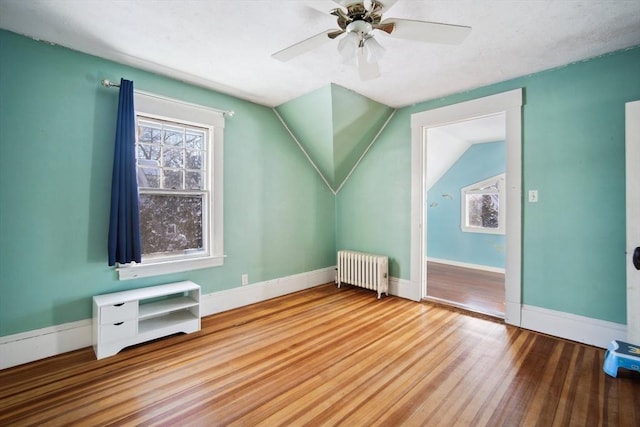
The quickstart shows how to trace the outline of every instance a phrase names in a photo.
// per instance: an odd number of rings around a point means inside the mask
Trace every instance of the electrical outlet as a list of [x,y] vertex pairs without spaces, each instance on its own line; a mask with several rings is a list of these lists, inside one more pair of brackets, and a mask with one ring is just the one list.
[[531,203],[537,203],[538,201],[538,191],[536,190],[529,190],[528,193],[528,201]]
[[242,285],[248,285],[249,281],[248,280],[248,274],[242,274],[241,278],[242,282]]

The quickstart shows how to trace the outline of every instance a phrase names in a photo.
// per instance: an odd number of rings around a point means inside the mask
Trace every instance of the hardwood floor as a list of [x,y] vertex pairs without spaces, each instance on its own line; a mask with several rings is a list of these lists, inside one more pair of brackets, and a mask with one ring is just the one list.
[[90,348],[0,371],[0,425],[114,425],[299,426],[304,425],[387,426],[413,425],[508,426],[640,426],[640,374],[622,370],[616,380],[602,373],[603,350],[507,326],[500,322],[467,316],[444,308],[388,296],[378,300],[373,292],[349,287],[339,289],[330,284],[205,318],[201,332],[176,336],[128,349],[115,356],[98,361]]
[[466,309],[504,318],[505,308],[505,295],[504,274],[473,269],[432,262],[427,262],[427,291],[428,297],[455,305]]

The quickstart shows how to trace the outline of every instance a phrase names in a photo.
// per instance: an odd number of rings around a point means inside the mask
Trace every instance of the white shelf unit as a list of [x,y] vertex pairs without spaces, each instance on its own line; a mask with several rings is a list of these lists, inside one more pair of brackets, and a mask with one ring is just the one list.
[[200,286],[190,281],[174,283],[94,296],[93,301],[93,345],[96,356],[99,359],[114,355],[126,347],[177,333],[190,333],[200,330]]

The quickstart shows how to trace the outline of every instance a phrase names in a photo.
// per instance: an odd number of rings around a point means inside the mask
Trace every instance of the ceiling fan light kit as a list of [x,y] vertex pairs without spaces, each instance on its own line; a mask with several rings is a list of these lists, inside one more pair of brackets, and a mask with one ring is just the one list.
[[[380,30],[393,37],[429,43],[459,44],[464,40],[470,31],[471,27],[414,20],[392,18],[382,21],[382,12],[386,5],[381,2],[374,0],[367,2],[368,7],[362,2],[341,1],[333,0],[347,9],[335,8],[329,13],[337,17],[338,30],[328,30],[304,40],[273,54],[274,58],[283,61],[287,61],[314,49],[327,41],[335,39],[345,34],[339,41],[337,48],[345,64],[357,64],[360,80],[370,80],[380,76],[378,62],[384,55],[385,49],[374,37],[374,30]],[[387,0],[388,6],[396,2],[393,0]]]
[[375,38],[371,37],[367,37],[364,44],[363,48],[367,57],[367,62],[376,62],[384,57],[386,50]]
[[355,33],[348,33],[345,37],[341,38],[338,44],[338,51],[342,57],[344,63],[350,65],[355,63],[356,50],[360,42],[360,37]]

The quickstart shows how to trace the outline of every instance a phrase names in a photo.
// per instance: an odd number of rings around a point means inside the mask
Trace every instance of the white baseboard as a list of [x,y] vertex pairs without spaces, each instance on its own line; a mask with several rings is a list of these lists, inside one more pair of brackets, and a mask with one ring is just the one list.
[[7,336],[0,337],[0,370],[10,367],[30,362],[92,345],[92,319],[82,320],[21,333]]
[[495,267],[462,262],[452,260],[442,259],[428,257],[425,259],[429,262],[450,265],[460,267],[473,269],[492,272],[500,273],[505,274],[505,268]]
[[335,280],[335,267],[327,267],[327,268],[257,283],[229,289],[204,295],[201,298],[201,315],[206,316],[263,301],[330,282]]
[[415,285],[409,280],[402,279],[395,277],[389,277],[389,294],[415,301],[420,301],[421,299],[419,286]]
[[[48,357],[91,346],[92,342],[92,319],[82,320],[7,336],[0,337],[0,370]],[[201,296],[201,315],[205,316],[238,307],[306,289],[335,280],[335,267],[326,268],[267,281]]]
[[543,333],[599,347],[604,348],[613,340],[626,340],[626,325],[547,309],[537,307],[533,306],[523,305],[522,310],[521,327]]

